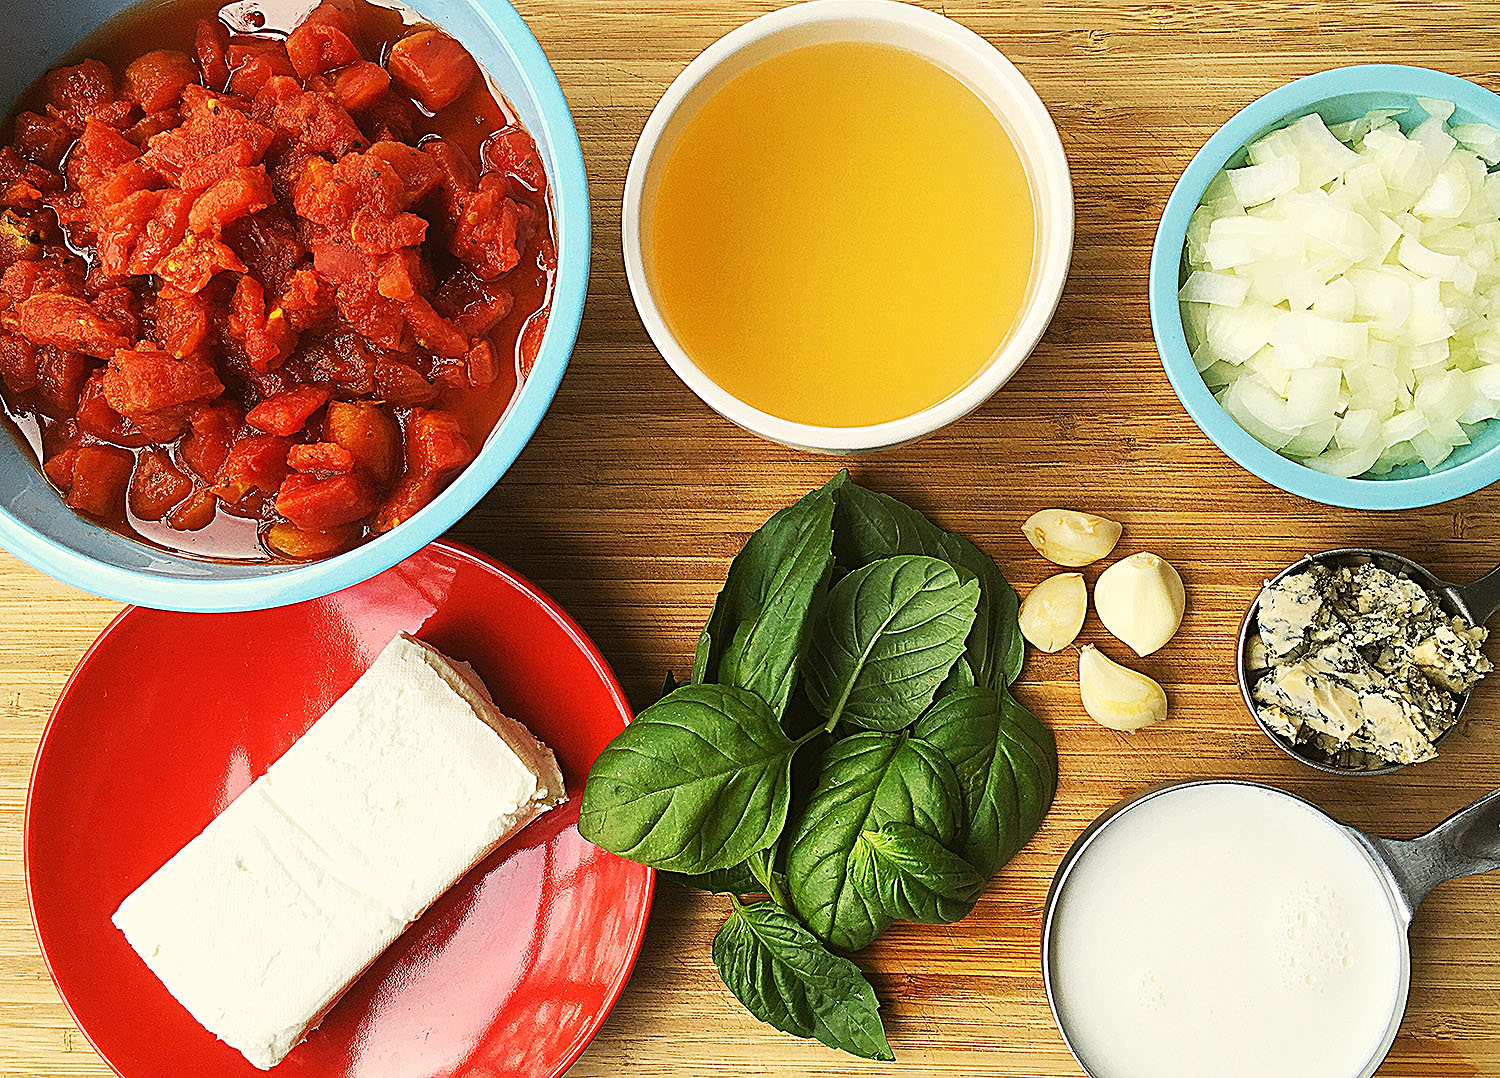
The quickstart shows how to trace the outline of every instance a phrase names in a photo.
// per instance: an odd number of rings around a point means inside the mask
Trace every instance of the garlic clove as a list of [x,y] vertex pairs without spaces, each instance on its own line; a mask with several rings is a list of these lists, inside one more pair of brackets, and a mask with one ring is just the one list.
[[1088,604],[1087,585],[1080,573],[1065,573],[1055,575],[1039,583],[1028,594],[1018,610],[1020,631],[1026,640],[1044,652],[1053,653],[1065,648],[1075,640],[1084,622]]
[[1118,523],[1099,516],[1070,510],[1046,509],[1033,514],[1021,527],[1033,547],[1044,557],[1056,564],[1068,567],[1086,566],[1108,555],[1114,548],[1122,533],[1122,526]]
[[1178,572],[1165,560],[1154,554],[1143,552],[1129,556],[1106,569],[1096,581],[1094,595],[1095,609],[1106,628],[1117,638],[1143,657],[1160,649],[1175,635],[1183,619],[1186,600],[1185,588]]
[[1080,650],[1079,667],[1079,681],[1081,698],[1086,711],[1100,725],[1123,732],[1131,732],[1145,728],[1167,717],[1167,697],[1161,686],[1149,677],[1113,661],[1087,644]]

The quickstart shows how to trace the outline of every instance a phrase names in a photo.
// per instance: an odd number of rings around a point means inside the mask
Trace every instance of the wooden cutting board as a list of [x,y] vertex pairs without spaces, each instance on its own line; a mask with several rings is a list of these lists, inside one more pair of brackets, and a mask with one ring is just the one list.
[[[1091,818],[1120,797],[1161,780],[1241,775],[1280,784],[1359,826],[1395,837],[1412,836],[1500,784],[1500,677],[1482,687],[1442,759],[1394,777],[1359,781],[1321,776],[1285,758],[1253,727],[1235,691],[1231,639],[1260,581],[1303,553],[1348,544],[1383,544],[1463,582],[1500,562],[1500,488],[1429,510],[1382,515],[1325,508],[1275,491],[1230,463],[1194,427],[1170,391],[1151,342],[1144,288],[1149,242],[1173,181],[1202,142],[1240,106],[1289,79],[1337,64],[1374,61],[1426,64],[1500,87],[1500,31],[1487,4],[1093,3],[969,3],[942,9],[994,42],[1033,82],[1057,120],[1077,185],[1078,239],[1070,285],[1047,338],[1019,375],[977,414],[922,444],[851,463],[861,481],[902,497],[976,540],[1023,591],[1050,572],[1018,532],[1030,512],[1054,504],[1090,509],[1126,523],[1121,553],[1151,549],[1176,563],[1189,584],[1191,612],[1173,645],[1139,665],[1168,686],[1172,721],[1132,737],[1105,731],[1086,718],[1076,697],[1076,653],[1031,656],[1018,693],[1057,732],[1063,768],[1058,800],[1041,834],[996,880],[969,919],[951,928],[897,928],[861,957],[884,1003],[898,1064],[870,1065],[779,1034],[746,1015],[714,977],[707,943],[726,913],[723,901],[663,885],[635,976],[605,1027],[571,1073],[579,1078],[721,1078],[726,1075],[1077,1075],[1045,1005],[1039,966],[1040,915],[1049,878],[1067,846]],[[638,707],[653,701],[666,669],[687,670],[691,646],[731,556],[766,515],[827,478],[838,463],[762,443],[711,414],[659,360],[636,317],[626,288],[618,240],[618,204],[629,154],[651,106],[683,65],[722,33],[777,4],[695,0],[519,0],[573,104],[593,185],[595,238],[592,290],[574,363],[539,433],[504,481],[453,533],[519,568],[567,605],[614,663]],[[8,558],[0,558],[0,1074],[31,1078],[108,1074],[69,1019],[46,974],[29,925],[21,866],[22,817],[28,772],[45,718],[66,675],[117,607],[60,586]],[[1416,967],[1408,1019],[1382,1076],[1402,1078],[1500,1077],[1500,875],[1443,885],[1422,909],[1413,932]],[[1091,617],[1083,638],[1120,654]]]

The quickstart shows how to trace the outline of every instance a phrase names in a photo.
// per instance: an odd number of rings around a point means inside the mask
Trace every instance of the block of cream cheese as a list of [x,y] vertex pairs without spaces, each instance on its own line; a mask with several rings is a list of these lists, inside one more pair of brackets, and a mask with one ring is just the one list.
[[144,962],[199,1023],[262,1069],[274,1067],[315,1028],[336,1001],[401,933],[462,876],[536,816],[567,799],[555,756],[520,724],[500,713],[473,669],[404,634],[392,641],[363,676],[289,750],[194,839],[124,901],[112,919]]

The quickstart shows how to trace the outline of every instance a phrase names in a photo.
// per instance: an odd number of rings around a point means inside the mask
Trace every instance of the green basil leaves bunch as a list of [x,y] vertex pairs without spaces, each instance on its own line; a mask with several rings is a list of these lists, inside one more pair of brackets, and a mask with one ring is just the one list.
[[900,501],[858,486],[844,473],[777,514],[751,536],[733,563],[697,647],[691,683],[669,686],[601,754],[589,776],[581,805],[580,832],[595,845],[677,876],[683,884],[731,896],[731,914],[712,944],[719,975],[752,1014],[780,1029],[865,1058],[892,1059],[873,990],[856,964],[835,951],[858,952],[895,922],[952,923],[969,914],[988,880],[1037,830],[1056,790],[1057,762],[1052,736],[1008,691],[1024,661],[1016,595],[989,556]]

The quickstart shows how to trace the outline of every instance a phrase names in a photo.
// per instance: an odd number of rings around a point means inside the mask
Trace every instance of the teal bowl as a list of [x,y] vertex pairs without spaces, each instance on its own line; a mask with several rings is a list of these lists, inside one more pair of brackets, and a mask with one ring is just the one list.
[[[269,608],[316,598],[358,583],[391,567],[430,543],[472,509],[503,475],[535,432],[564,375],[580,324],[590,265],[590,214],[586,176],[579,140],[566,100],[548,60],[518,12],[505,0],[407,0],[408,6],[461,41],[509,101],[538,144],[551,186],[558,263],[548,324],[534,366],[475,460],[425,508],[396,528],[340,555],[312,563],[245,563],[183,557],[127,537],[82,518],[61,501],[19,439],[0,434],[0,546],[62,582],[111,599],[163,609],[208,612]],[[150,7],[127,0],[72,0],[66,4],[35,0],[0,0],[0,15],[5,16],[9,45],[0,73],[0,113],[7,112],[20,93],[97,26],[121,12]]]
[[1324,504],[1361,509],[1393,510],[1433,505],[1464,496],[1500,480],[1500,420],[1490,420],[1469,445],[1458,448],[1434,471],[1419,463],[1404,466],[1378,477],[1344,478],[1327,475],[1281,455],[1258,442],[1220,407],[1195,367],[1185,338],[1177,295],[1185,276],[1187,226],[1211,181],[1223,169],[1244,163],[1246,147],[1262,136],[1315,111],[1329,124],[1348,122],[1374,109],[1404,109],[1396,119],[1405,130],[1426,116],[1416,99],[1435,98],[1454,102],[1456,123],[1485,123],[1500,129],[1500,96],[1463,78],[1427,69],[1400,65],[1362,65],[1332,69],[1296,80],[1256,100],[1233,117],[1197,152],[1170,196],[1155,238],[1149,272],[1149,305],[1156,346],[1170,382],[1190,416],[1219,448],[1245,469],[1278,488]]

